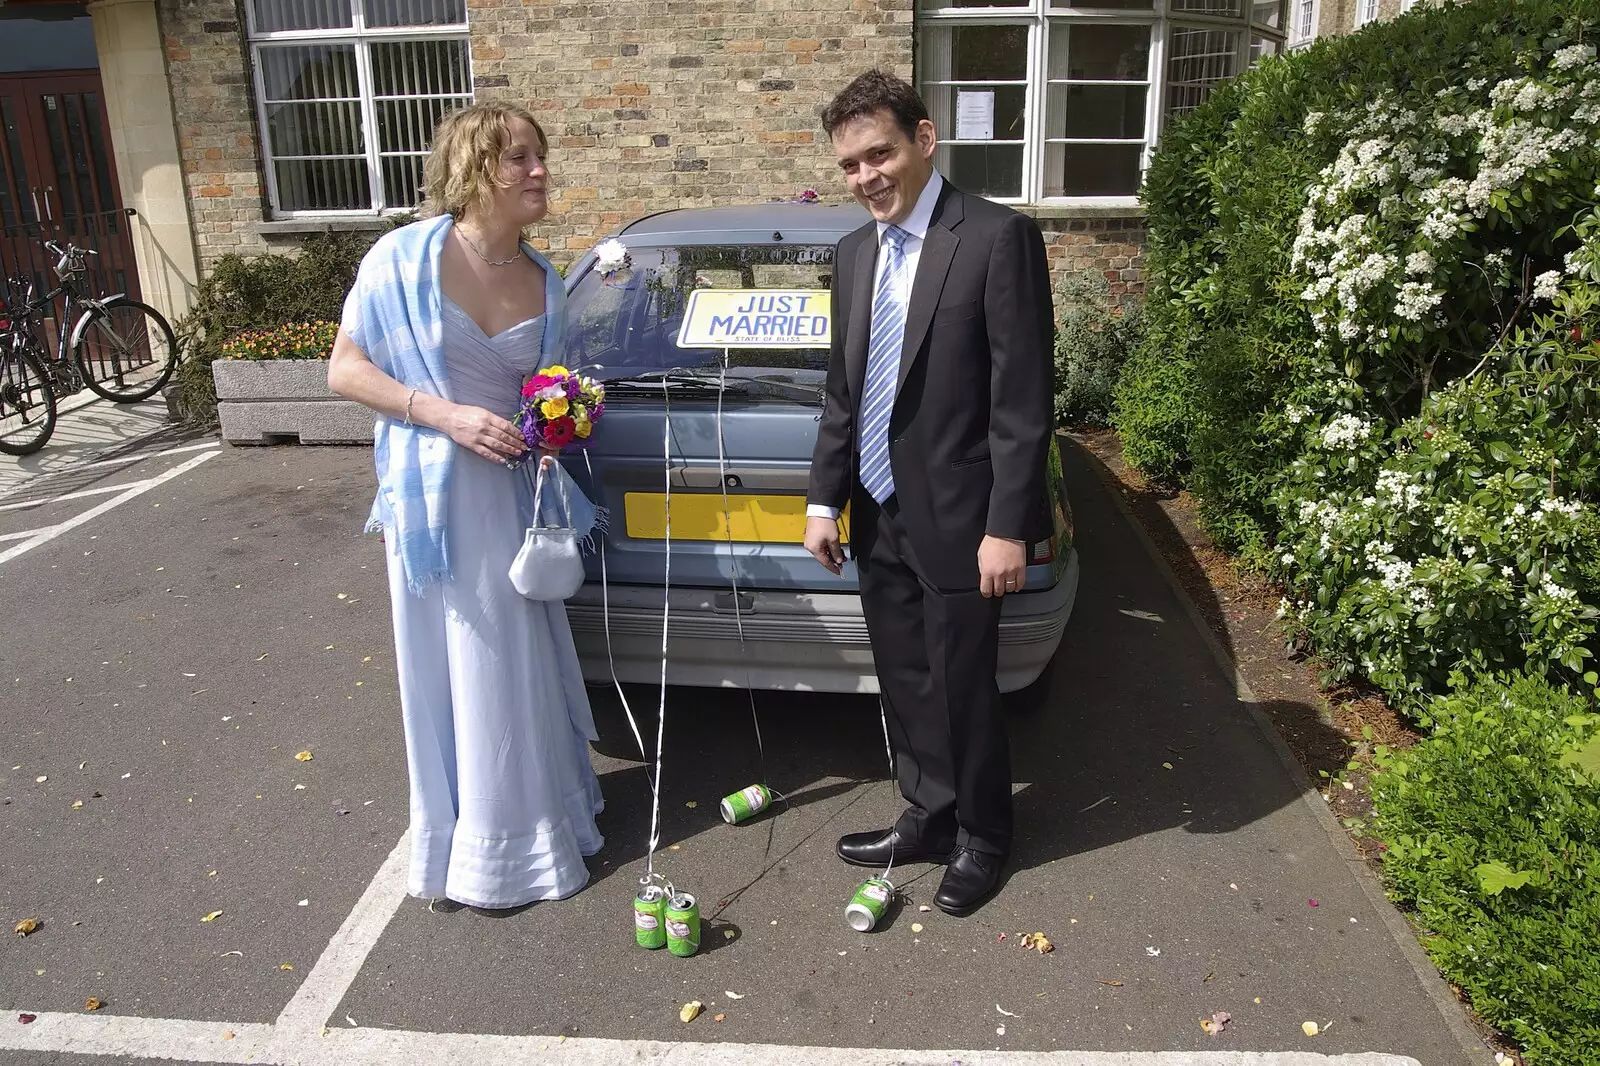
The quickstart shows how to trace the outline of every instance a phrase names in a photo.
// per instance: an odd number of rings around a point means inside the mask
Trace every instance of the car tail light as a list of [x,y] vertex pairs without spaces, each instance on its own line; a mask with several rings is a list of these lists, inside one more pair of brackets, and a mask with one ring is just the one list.
[[1053,562],[1054,556],[1054,538],[1037,542],[1033,545],[1030,560],[1030,564],[1041,564]]

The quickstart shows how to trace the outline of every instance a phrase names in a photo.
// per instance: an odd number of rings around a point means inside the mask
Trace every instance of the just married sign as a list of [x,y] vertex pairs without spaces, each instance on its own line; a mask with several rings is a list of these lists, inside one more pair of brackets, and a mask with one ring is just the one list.
[[677,346],[688,348],[827,348],[831,341],[831,302],[828,290],[731,290],[701,289],[691,292]]

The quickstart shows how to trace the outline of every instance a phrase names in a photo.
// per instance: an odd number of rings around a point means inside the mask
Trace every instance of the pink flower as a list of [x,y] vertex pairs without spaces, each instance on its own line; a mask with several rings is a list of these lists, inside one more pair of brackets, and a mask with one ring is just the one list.
[[557,380],[545,375],[539,374],[532,376],[522,389],[521,393],[524,398],[531,398],[540,390],[556,384]]

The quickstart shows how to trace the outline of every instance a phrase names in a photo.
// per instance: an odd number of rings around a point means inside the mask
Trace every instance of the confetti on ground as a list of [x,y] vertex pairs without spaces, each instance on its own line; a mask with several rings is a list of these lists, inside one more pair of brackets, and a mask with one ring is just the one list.
[[304,762],[308,762],[312,760],[313,756],[311,751],[307,750],[297,753],[294,757],[296,761]]
[[1231,1020],[1231,1013],[1223,1011],[1214,1013],[1209,1019],[1203,1018],[1199,1020],[1200,1027],[1209,1035],[1214,1037],[1220,1034]]
[[223,1040],[231,1040],[235,1039],[235,1033],[232,1031],[225,1031],[221,1034]]
[[745,998],[744,994],[741,994],[730,991],[725,991],[724,995],[728,998],[735,1001]]
[[924,926],[920,923],[913,923],[910,930],[914,933],[922,933]]
[[1103,985],[1111,987],[1124,987],[1124,982],[1117,980],[1097,979],[1097,983]]
[[83,808],[84,804],[82,800],[77,800],[72,803],[71,809],[75,810],[79,810]]
[[1321,906],[1317,899],[1308,899],[1308,906],[1314,908]]
[[102,1001],[95,997],[88,997],[85,1001],[85,1011],[98,1011],[104,1005]]
[[202,917],[201,921],[205,923],[209,923],[213,921],[224,913],[222,910],[216,910]]
[[1006,1027],[1002,1024],[1003,1025],[998,1026],[996,1030],[997,1035],[1004,1036],[1006,1032]]
[[997,1003],[995,1006],[996,1011],[1004,1016],[1014,1018],[1020,1017],[1020,1015],[1006,1010]]
[[279,966],[280,971],[292,971],[294,968],[290,963],[284,963]]
[[37,1020],[37,1015],[30,1013],[20,1013],[18,1016],[18,1021],[22,1024],[30,1024]]
[[304,907],[309,906],[309,898],[298,901],[297,906]]
[[27,918],[17,923],[13,930],[17,935],[28,936],[37,930],[41,924],[37,919]]
[[685,806],[690,809],[697,808],[697,801],[691,800],[686,802]]
[[1023,935],[1020,942],[1025,949],[1031,948],[1043,954],[1053,951],[1053,945],[1043,932],[1037,932]]
[[231,957],[229,956],[243,957],[242,951],[234,950],[221,953],[219,957]]
[[1147,956],[1152,957],[1159,957],[1161,953],[1161,949],[1151,946],[1147,946],[1146,951]]
[[717,1013],[713,1018],[714,1022],[718,1023],[722,1023],[725,1019],[726,1015],[722,1013]]
[[1310,1037],[1314,1037],[1318,1035],[1320,1031],[1319,1025],[1314,1021],[1307,1021],[1302,1024],[1302,1029],[1306,1036]]
[[36,783],[45,783],[48,779],[48,775],[40,775],[36,777]]
[[704,1008],[701,1001],[695,1000],[683,1005],[680,1009],[679,1016],[682,1023],[687,1024],[691,1022],[701,1014]]
[[924,913],[930,912],[932,908],[928,905],[919,905],[918,911]]

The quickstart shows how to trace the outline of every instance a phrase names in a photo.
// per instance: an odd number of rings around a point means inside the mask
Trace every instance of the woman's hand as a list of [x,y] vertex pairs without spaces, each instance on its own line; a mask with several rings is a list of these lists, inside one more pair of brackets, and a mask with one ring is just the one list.
[[527,449],[521,434],[511,422],[483,408],[458,404],[451,408],[443,428],[453,441],[486,459],[502,463],[520,457]]

